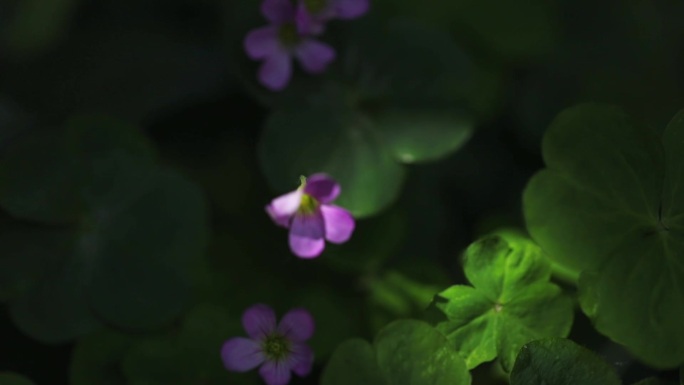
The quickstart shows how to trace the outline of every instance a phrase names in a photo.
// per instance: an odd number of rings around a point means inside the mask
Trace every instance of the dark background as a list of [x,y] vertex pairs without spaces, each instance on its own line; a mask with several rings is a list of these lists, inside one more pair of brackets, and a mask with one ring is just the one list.
[[[320,344],[323,358],[343,339],[353,336],[371,337],[389,319],[420,314],[406,294],[398,294],[400,306],[373,291],[371,282],[394,270],[426,291],[463,281],[457,255],[478,236],[501,226],[523,226],[520,205],[522,191],[529,177],[543,166],[539,146],[544,131],[557,112],[579,102],[606,102],[621,105],[634,117],[659,130],[684,104],[684,1],[528,1],[511,3],[505,0],[407,1],[374,1],[371,14],[389,18],[401,15],[446,28],[478,65],[478,87],[467,96],[479,119],[474,136],[463,149],[436,163],[408,166],[408,176],[398,200],[377,216],[359,221],[355,238],[344,247],[329,246],[326,255],[306,265],[288,252],[285,232],[271,224],[262,207],[281,191],[270,188],[260,168],[256,150],[264,122],[271,109],[254,90],[255,66],[248,66],[239,43],[247,30],[261,25],[257,1],[205,0],[6,0],[0,4],[0,156],[30,131],[59,128],[75,113],[98,113],[139,125],[158,153],[161,161],[199,184],[207,199],[209,230],[207,254],[229,285],[211,291],[208,302],[226,306],[235,321],[243,308],[257,300],[271,303],[281,313],[294,305],[290,295],[328,315],[335,328]],[[39,384],[69,384],[69,372],[84,370],[74,366],[74,341],[54,345],[39,342],[17,329],[4,305],[0,311],[0,369],[24,374]],[[628,383],[655,374],[674,380],[675,373],[657,373],[634,362],[626,352],[592,330],[589,321],[578,311],[571,338],[595,350],[615,366]],[[116,357],[102,371],[103,384],[126,384]],[[232,375],[217,383],[199,374],[192,384],[247,383],[256,379],[256,374]],[[487,364],[474,372],[477,383],[496,383],[497,374]],[[2,211],[3,229],[35,225]],[[377,260],[377,267],[360,272],[349,264],[349,258]],[[176,323],[164,329],[131,333],[132,338],[142,340],[178,327]],[[156,362],[161,371],[177,362],[152,354],[141,362]],[[323,361],[308,379],[293,379],[292,384],[315,384]],[[201,358],[214,363],[210,370],[221,370],[218,354]]]

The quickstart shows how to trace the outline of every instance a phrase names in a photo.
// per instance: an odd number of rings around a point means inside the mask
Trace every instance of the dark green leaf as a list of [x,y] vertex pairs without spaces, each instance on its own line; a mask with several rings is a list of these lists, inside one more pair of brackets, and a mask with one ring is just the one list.
[[[91,116],[72,119],[64,136],[56,134],[33,136],[11,149],[0,172],[11,176],[0,194],[0,204],[22,218],[70,224],[54,236],[55,242],[47,242],[41,232],[34,231],[25,235],[27,258],[19,260],[10,254],[2,261],[10,264],[22,262],[27,270],[1,282],[10,290],[25,292],[10,303],[10,312],[20,328],[33,337],[46,342],[66,341],[85,333],[97,326],[94,314],[106,322],[127,329],[148,329],[167,323],[180,313],[188,299],[191,261],[203,253],[206,240],[206,210],[202,192],[193,184],[173,171],[154,164],[154,152],[138,128],[113,120]],[[51,243],[61,246],[49,249]],[[24,177],[18,177],[24,171],[28,171]]]
[[7,149],[0,164],[0,198],[0,205],[12,215],[23,219],[51,223],[71,223],[77,221],[83,213],[84,209],[78,189],[79,169],[75,160],[70,157],[60,136],[54,132],[48,132],[23,138]]
[[21,375],[15,373],[7,372],[0,372],[0,384],[7,385],[36,385],[32,381]]
[[328,362],[321,378],[321,385],[341,385],[364,384],[371,384],[384,385],[388,384],[382,375],[378,366],[374,349],[371,344],[362,339],[355,338],[346,341],[339,345]]
[[613,368],[594,353],[580,346],[569,340],[558,338],[550,338],[531,342],[523,346],[516,360],[511,376],[511,385],[620,385],[621,383]]
[[424,322],[412,320],[401,320],[393,323],[384,328],[375,338],[374,343],[378,365],[388,384],[399,385],[470,385],[470,375],[463,360],[459,355],[457,351],[453,349],[443,335]]
[[398,320],[388,325],[378,333],[372,346],[363,340],[357,339],[348,340],[339,346],[323,371],[321,385],[329,385],[383,384],[402,385],[469,385],[471,380],[463,360],[442,335],[425,322],[414,320]]
[[299,176],[319,172],[326,172],[338,181],[342,187],[342,193],[336,203],[348,209],[357,217],[368,216],[376,213],[385,208],[396,199],[403,179],[404,172],[401,166],[395,162],[390,152],[383,146],[380,138],[368,118],[356,113],[339,109],[332,110],[325,108],[278,110],[268,119],[260,144],[259,154],[263,168],[268,179],[282,193],[296,189]]
[[231,373],[224,368],[220,358],[220,352],[223,342],[229,338],[245,334],[239,322],[239,314],[231,314],[222,307],[213,305],[201,304],[193,308],[184,319],[180,330],[163,335],[143,339],[128,351],[122,362],[122,370],[130,384],[153,384],[182,385],[200,383],[214,384],[227,383],[238,383],[248,385],[259,383],[255,374]]
[[23,55],[37,53],[50,48],[66,36],[72,16],[81,0],[58,0],[47,2],[36,0],[24,0],[18,2],[14,16],[6,31],[6,39],[9,50]]
[[684,332],[679,321],[684,315],[684,209],[682,202],[682,134],[684,127],[681,113],[671,121],[661,142],[655,132],[635,123],[623,112],[616,108],[592,105],[570,108],[558,116],[544,137],[543,152],[547,167],[532,178],[524,192],[524,207],[528,230],[550,257],[569,268],[582,272],[579,282],[582,308],[592,319],[596,328],[615,341],[622,344],[643,361],[655,367],[676,367],[684,361]]
[[397,111],[386,111],[378,115],[374,121],[385,143],[391,150],[398,161],[406,163],[416,163],[437,160],[457,150],[465,144],[472,134],[473,124],[470,120],[461,115],[447,112],[427,110],[417,111],[395,110]]
[[112,331],[105,330],[85,337],[79,340],[72,354],[70,370],[70,385],[127,385],[120,364],[124,356],[136,341],[134,337]]

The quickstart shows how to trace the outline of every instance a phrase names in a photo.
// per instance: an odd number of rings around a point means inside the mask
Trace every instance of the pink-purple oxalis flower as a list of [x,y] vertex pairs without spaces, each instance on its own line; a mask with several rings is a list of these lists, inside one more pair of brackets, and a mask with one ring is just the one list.
[[369,0],[299,0],[298,3],[296,17],[296,22],[299,33],[317,35],[323,32],[325,28],[325,23],[333,19],[349,20],[359,18],[369,11]]
[[221,355],[225,368],[231,371],[245,372],[260,366],[259,373],[267,385],[285,385],[289,383],[291,378],[291,372],[303,377],[309,374],[312,368],[314,357],[313,350],[304,342],[313,336],[315,326],[313,318],[309,312],[302,308],[293,309],[284,315],[280,323],[276,324],[275,312],[269,306],[262,304],[255,304],[244,312],[242,318],[242,325],[250,338],[235,337],[226,341],[221,350]]
[[261,84],[273,91],[280,91],[286,87],[292,76],[292,58],[296,57],[306,72],[314,74],[323,72],[336,56],[335,50],[328,45],[314,39],[296,24],[296,8],[291,0],[264,0],[261,6],[261,11],[264,16],[271,24],[267,26],[255,29],[249,32],[244,40],[244,48],[249,57],[254,60],[264,60],[259,70],[258,78]]
[[266,211],[276,224],[289,229],[289,246],[294,254],[302,258],[313,258],[319,256],[325,248],[325,240],[338,244],[346,242],[351,236],[355,227],[355,221],[351,214],[344,208],[331,204],[341,192],[340,185],[333,179],[324,173],[316,173],[307,178],[302,177],[302,183],[298,189],[275,199],[266,207]]

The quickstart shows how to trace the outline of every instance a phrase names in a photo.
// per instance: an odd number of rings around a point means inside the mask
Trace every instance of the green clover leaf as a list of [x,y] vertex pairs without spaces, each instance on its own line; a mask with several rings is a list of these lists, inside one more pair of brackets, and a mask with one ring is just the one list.
[[620,385],[621,381],[612,367],[593,352],[569,340],[561,338],[550,338],[530,342],[522,347],[515,362],[510,378],[512,385]]
[[445,334],[449,340],[464,357],[468,368],[473,368],[484,362],[499,358],[505,371],[510,371],[520,347],[529,341],[544,337],[565,336],[569,333],[573,318],[572,301],[554,284],[550,283],[551,269],[549,263],[543,258],[541,250],[529,240],[513,234],[486,236],[468,247],[465,253],[464,267],[466,276],[473,286],[455,285],[436,295],[428,313],[439,331]]
[[0,237],[1,242],[11,248],[0,260],[0,266],[18,267],[13,276],[0,276],[0,296],[9,302],[10,315],[19,328],[34,338],[47,342],[64,342],[99,327],[101,321],[126,329],[149,329],[168,323],[180,313],[189,297],[190,266],[192,259],[203,252],[206,236],[205,206],[202,192],[192,183],[172,170],[156,164],[154,152],[137,127],[100,117],[81,117],[70,120],[65,131],[36,132],[12,144],[0,163],[0,206],[16,217],[48,226],[13,231],[19,238]]
[[[259,157],[266,178],[276,190],[283,192],[296,188],[299,176],[319,172],[326,172],[336,179],[342,187],[342,193],[336,203],[348,209],[357,217],[372,216],[386,208],[398,197],[404,178],[405,170],[402,164],[436,161],[460,149],[471,137],[474,125],[472,114],[465,110],[463,98],[455,94],[454,89],[462,91],[469,86],[472,62],[447,33],[429,27],[404,22],[385,25],[381,23],[371,24],[371,29],[356,39],[359,45],[349,48],[341,83],[328,82],[316,92],[306,93],[306,98],[289,97],[298,103],[280,103],[267,120],[259,144]],[[420,74],[428,74],[429,79],[419,78]],[[394,60],[398,55],[406,60]]]
[[321,385],[354,385],[358,384],[397,385],[469,385],[471,381],[470,375],[462,359],[449,343],[444,336],[425,322],[414,320],[398,320],[388,325],[377,334],[372,345],[364,340],[357,338],[345,341],[336,349],[324,370],[321,381]]
[[582,309],[593,321],[598,331],[626,347],[645,363],[661,368],[677,367],[684,362],[684,329],[680,326],[684,315],[684,155],[684,111],[676,115],[660,139],[657,133],[636,123],[619,108],[596,105],[581,105],[562,112],[551,125],[543,140],[543,154],[547,168],[537,173],[530,181],[524,193],[524,211],[528,229],[534,240],[558,263],[582,273],[578,282]]

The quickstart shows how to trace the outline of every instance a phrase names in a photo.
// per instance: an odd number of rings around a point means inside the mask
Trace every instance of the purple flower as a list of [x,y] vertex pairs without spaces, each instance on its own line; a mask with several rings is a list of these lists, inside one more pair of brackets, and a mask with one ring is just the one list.
[[296,17],[298,31],[302,33],[316,35],[324,31],[326,22],[332,19],[341,19],[348,20],[358,18],[368,12],[370,5],[368,0],[299,0]]
[[330,204],[340,193],[341,189],[338,183],[326,174],[318,173],[306,178],[302,177],[301,186],[296,190],[275,199],[265,208],[267,212],[276,224],[289,229],[289,244],[293,253],[302,258],[314,258],[321,254],[325,246],[325,240],[338,244],[346,242],[351,236],[355,226],[354,218],[348,211],[340,207]]
[[296,57],[306,72],[314,74],[323,72],[336,56],[334,49],[328,45],[311,38],[308,34],[298,32],[295,21],[295,7],[290,0],[264,0],[261,6],[262,13],[271,25],[255,29],[249,32],[244,40],[244,47],[246,52],[251,59],[264,61],[259,70],[258,78],[263,85],[273,91],[279,91],[286,87],[292,76],[292,56]]
[[302,377],[308,375],[312,368],[314,358],[313,351],[304,342],[312,337],[315,327],[313,318],[307,310],[300,308],[293,309],[286,313],[280,322],[276,326],[276,317],[272,308],[263,304],[254,304],[243,313],[242,322],[244,328],[250,338],[238,337],[231,338],[224,343],[220,353],[225,367],[230,371],[245,372],[253,369],[261,365],[259,372],[261,376],[268,385],[287,385],[291,378],[291,371]]

